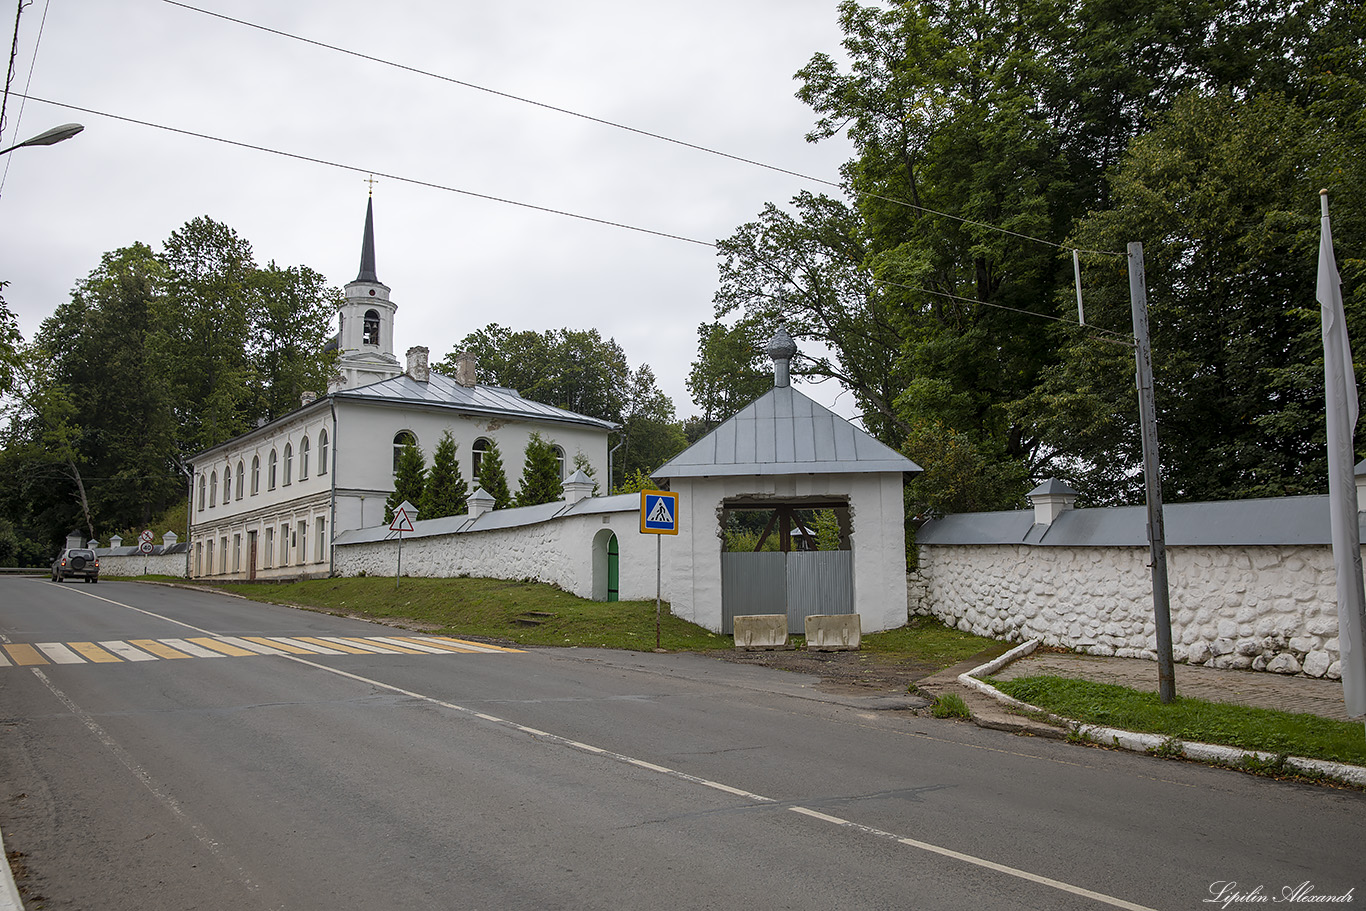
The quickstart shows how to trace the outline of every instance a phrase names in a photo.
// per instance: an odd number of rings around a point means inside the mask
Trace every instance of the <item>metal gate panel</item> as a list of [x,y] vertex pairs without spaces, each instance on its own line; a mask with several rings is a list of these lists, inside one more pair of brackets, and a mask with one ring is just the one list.
[[853,614],[852,551],[821,551],[817,552],[795,552],[787,555],[787,610],[789,635],[805,635],[805,618],[812,615]]
[[726,552],[721,554],[722,582],[722,607],[721,634],[733,635],[733,617],[754,614],[787,614],[787,573],[783,554],[774,552]]

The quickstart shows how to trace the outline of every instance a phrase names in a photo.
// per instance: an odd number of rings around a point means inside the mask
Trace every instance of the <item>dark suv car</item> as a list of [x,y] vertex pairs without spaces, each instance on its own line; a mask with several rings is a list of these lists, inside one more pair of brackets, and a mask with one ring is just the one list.
[[89,582],[98,583],[99,562],[94,552],[86,548],[67,548],[60,553],[52,565],[52,581],[61,582],[68,578],[80,577]]

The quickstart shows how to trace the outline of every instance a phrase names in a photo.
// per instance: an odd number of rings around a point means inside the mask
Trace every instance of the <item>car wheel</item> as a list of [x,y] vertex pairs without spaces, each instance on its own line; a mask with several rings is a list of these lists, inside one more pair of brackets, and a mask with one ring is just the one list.
[[93,583],[98,583],[99,580],[98,577],[93,577],[89,580]]
[[64,577],[60,574],[58,574],[55,579],[56,582],[60,584],[64,581]]

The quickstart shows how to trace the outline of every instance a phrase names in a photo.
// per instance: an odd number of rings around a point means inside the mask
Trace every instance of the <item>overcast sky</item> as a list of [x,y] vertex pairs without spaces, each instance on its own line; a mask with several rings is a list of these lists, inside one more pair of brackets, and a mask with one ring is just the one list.
[[[728,236],[763,207],[819,185],[234,24],[158,0],[35,0],[21,15],[15,91],[96,111],[709,242]],[[245,21],[832,181],[851,152],[844,141],[804,142],[815,116],[795,98],[794,74],[816,51],[839,52],[836,0],[699,0],[661,5],[630,0],[582,0],[578,3],[452,0],[202,0],[195,4]],[[57,146],[21,149],[0,158],[0,281],[27,338],[108,251],[142,240],[158,250],[170,233],[198,215],[226,223],[252,244],[258,262],[310,266],[339,286],[356,278],[367,187],[360,173],[179,135],[43,103],[10,98],[3,147],[66,121],[82,122],[86,132]],[[683,418],[694,411],[684,382],[696,349],[696,327],[712,317],[718,262],[713,248],[581,221],[381,177],[374,190],[378,274],[396,301],[396,354],[421,343],[439,360],[468,332],[494,321],[516,330],[594,327],[621,343],[633,367],[649,362]],[[851,398],[828,384],[805,391],[845,414],[853,413]]]

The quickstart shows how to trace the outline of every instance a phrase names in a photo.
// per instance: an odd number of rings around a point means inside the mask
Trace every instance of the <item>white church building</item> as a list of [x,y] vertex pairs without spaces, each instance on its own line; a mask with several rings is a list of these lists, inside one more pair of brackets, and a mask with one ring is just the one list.
[[455,378],[430,371],[427,347],[410,348],[402,365],[393,352],[396,305],[376,275],[372,201],[367,204],[360,269],[339,307],[338,370],[324,397],[306,396],[297,410],[194,456],[190,524],[189,576],[239,580],[328,576],[333,572],[332,541],[343,531],[384,525],[385,498],[393,491],[398,455],[407,442],[416,443],[428,459],[446,430],[454,437],[462,476],[473,485],[479,474],[478,459],[491,443],[498,444],[511,490],[519,486],[525,448],[532,433],[539,433],[558,451],[563,481],[566,467],[581,453],[599,479],[608,477],[608,436],[616,424],[529,400],[510,389],[476,383],[474,357],[460,355]]

